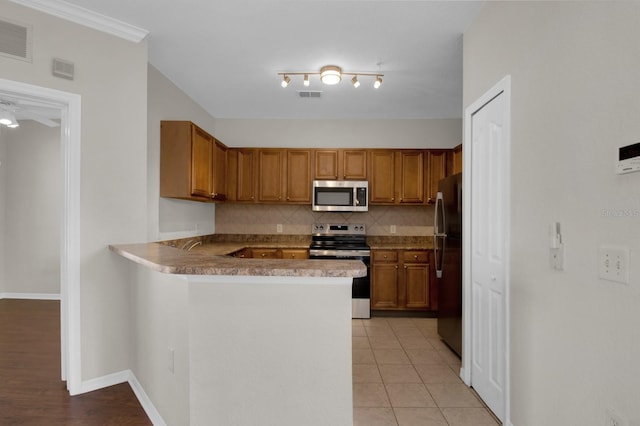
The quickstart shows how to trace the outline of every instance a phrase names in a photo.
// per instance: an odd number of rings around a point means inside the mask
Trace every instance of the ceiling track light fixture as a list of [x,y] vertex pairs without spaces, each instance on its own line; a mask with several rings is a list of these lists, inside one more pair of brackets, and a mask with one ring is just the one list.
[[320,72],[279,72],[278,75],[283,76],[283,80],[280,85],[285,89],[291,81],[290,76],[303,75],[303,83],[306,88],[310,85],[309,75],[319,75],[322,83],[329,85],[335,85],[339,83],[344,75],[353,76],[351,81],[355,89],[360,86],[360,82],[358,78],[363,76],[376,77],[373,86],[376,89],[381,86],[383,74],[375,73],[356,73],[343,71],[340,67],[333,65],[328,65],[321,68]]

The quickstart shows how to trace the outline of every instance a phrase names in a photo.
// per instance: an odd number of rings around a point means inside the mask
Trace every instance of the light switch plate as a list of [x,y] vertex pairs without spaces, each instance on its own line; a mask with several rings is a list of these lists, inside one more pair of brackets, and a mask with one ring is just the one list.
[[627,284],[629,283],[629,262],[630,254],[629,249],[625,247],[605,246],[601,246],[599,249],[598,263],[599,261],[599,277],[606,280]]
[[559,244],[557,248],[550,248],[550,257],[549,259],[551,268],[556,270],[560,270],[560,271],[564,269],[564,244]]

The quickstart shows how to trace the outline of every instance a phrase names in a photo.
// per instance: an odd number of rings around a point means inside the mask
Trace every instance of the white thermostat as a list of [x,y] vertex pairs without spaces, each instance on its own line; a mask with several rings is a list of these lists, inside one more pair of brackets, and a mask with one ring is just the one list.
[[640,171],[640,142],[625,146],[619,148],[618,153],[618,159],[616,165],[616,174],[622,174]]

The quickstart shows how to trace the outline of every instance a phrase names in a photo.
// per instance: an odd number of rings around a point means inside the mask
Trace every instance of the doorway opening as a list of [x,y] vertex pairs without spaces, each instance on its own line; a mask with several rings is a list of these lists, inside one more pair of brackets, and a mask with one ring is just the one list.
[[81,99],[80,95],[0,78],[0,94],[27,101],[38,103],[59,109],[61,113],[60,138],[61,158],[61,174],[59,181],[62,188],[62,208],[60,224],[60,269],[61,365],[61,379],[66,381],[67,389],[71,395],[81,393],[80,296],[80,191]]

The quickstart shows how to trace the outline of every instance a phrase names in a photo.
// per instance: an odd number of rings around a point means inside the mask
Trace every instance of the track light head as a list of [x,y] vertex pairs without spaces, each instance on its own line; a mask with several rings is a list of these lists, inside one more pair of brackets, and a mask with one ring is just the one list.
[[374,83],[374,88],[377,89],[381,86],[382,82],[382,76],[378,75]]
[[352,79],[352,83],[354,87],[354,88],[358,88],[360,85],[360,83],[357,77],[357,75],[355,75]]
[[291,80],[289,76],[285,75],[284,74],[283,81],[281,82],[281,86],[284,88],[286,88],[289,84]]
[[309,74],[304,74],[304,78],[303,83],[305,87],[308,87],[310,85]]

